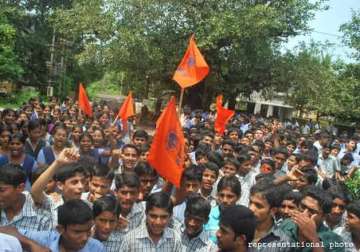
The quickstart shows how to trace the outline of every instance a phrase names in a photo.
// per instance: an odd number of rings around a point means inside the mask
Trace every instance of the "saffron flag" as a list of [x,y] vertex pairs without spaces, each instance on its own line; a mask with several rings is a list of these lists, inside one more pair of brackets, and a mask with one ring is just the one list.
[[118,118],[120,118],[122,123],[122,129],[123,131],[127,131],[127,122],[128,118],[135,115],[134,106],[134,101],[132,96],[132,92],[129,92],[128,96],[126,98],[120,108],[118,114]]
[[223,134],[225,130],[226,125],[231,118],[235,113],[235,111],[224,108],[222,104],[222,95],[219,95],[216,99],[217,115],[214,126],[216,132]]
[[162,113],[159,120],[156,122],[158,123],[151,147],[149,152],[148,161],[151,166],[165,179],[178,187],[180,186],[180,181],[183,170],[184,160],[185,155],[184,150],[185,142],[182,128],[176,112],[176,104],[175,97],[172,97],[167,106]]
[[82,84],[80,82],[79,89],[79,97],[78,99],[79,107],[87,116],[91,117],[93,113],[92,108],[90,104],[89,100],[87,96],[86,91]]
[[209,71],[209,67],[198,48],[197,47],[194,39],[194,35],[192,35],[187,49],[184,56],[181,61],[177,69],[174,74],[173,78],[182,88],[186,88],[196,84],[204,79],[208,75]]

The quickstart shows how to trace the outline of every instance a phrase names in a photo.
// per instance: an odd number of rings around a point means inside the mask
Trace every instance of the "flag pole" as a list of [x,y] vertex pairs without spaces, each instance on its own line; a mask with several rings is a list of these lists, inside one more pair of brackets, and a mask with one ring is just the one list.
[[180,97],[178,108],[178,115],[180,119],[181,116],[181,110],[183,101],[184,89],[185,88],[181,88],[181,92]]

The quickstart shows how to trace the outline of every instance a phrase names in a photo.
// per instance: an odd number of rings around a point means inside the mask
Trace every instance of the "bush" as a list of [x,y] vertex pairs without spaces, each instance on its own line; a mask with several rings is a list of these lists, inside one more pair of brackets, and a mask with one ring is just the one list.
[[0,99],[1,100],[0,105],[1,107],[6,108],[18,108],[22,106],[23,104],[28,102],[30,98],[36,97],[40,97],[40,93],[38,91],[30,90],[22,90],[20,91],[19,91],[12,93],[6,97]]
[[353,200],[360,200],[360,170],[358,170],[351,179],[346,180],[345,184],[352,197]]

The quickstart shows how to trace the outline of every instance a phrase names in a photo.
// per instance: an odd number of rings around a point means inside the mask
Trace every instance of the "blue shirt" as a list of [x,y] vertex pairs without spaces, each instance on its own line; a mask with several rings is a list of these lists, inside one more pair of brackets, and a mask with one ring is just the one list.
[[210,236],[209,239],[215,243],[217,243],[216,233],[219,228],[220,216],[220,209],[218,205],[217,206],[212,208],[209,215],[209,219],[207,223],[204,226],[204,230],[208,232],[209,232]]
[[[37,231],[19,230],[22,234],[28,238],[37,242],[41,245],[48,248],[53,252],[60,252],[59,242],[60,238],[61,235],[56,231]],[[79,252],[105,252],[105,249],[101,242],[95,239],[91,238],[89,238],[87,242],[83,248],[78,251]]]

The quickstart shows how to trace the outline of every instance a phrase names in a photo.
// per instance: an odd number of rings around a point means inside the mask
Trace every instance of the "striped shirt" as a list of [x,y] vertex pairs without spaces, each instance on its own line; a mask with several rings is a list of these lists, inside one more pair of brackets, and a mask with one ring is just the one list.
[[150,237],[145,222],[142,225],[128,233],[124,238],[121,247],[119,251],[126,252],[169,252],[181,252],[183,248],[182,247],[181,240],[178,234],[174,230],[169,228],[165,228],[162,236],[159,241],[155,244]]
[[186,233],[185,234],[185,229],[186,228],[182,227],[181,241],[184,249],[184,251],[189,252],[197,251],[198,252],[214,252],[218,250],[216,245],[210,240],[210,235],[208,231],[202,230],[202,231],[199,235],[195,237],[190,239]]
[[123,233],[122,235],[119,231],[116,230],[112,232],[109,237],[106,241],[102,241],[102,243],[104,246],[106,251],[109,252],[116,252],[120,251],[120,248],[123,237]]
[[19,229],[25,229],[35,231],[51,230],[52,226],[52,220],[50,212],[44,209],[38,208],[35,205],[30,193],[24,191],[23,194],[25,196],[25,200],[22,209],[18,215],[14,216],[12,220],[8,220],[5,210],[1,209],[1,215],[0,226],[4,226],[8,225],[13,226]]

